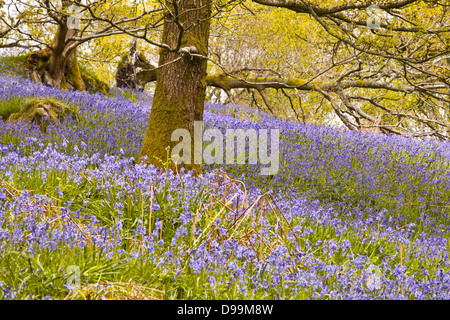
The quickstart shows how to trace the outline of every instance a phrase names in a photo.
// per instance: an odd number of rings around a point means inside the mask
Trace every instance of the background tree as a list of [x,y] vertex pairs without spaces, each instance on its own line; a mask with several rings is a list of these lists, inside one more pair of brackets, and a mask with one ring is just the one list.
[[[318,1],[264,0],[244,1],[169,0],[161,2],[141,2],[130,8],[125,2],[91,1],[73,2],[83,9],[85,26],[77,34],[65,38],[66,50],[84,43],[113,36],[126,35],[137,39],[139,50],[141,42],[159,49],[158,65],[150,58],[146,68],[132,68],[142,84],[156,80],[155,99],[141,157],[147,156],[147,161],[156,165],[167,156],[166,147],[174,144],[169,137],[174,128],[193,130],[193,121],[202,119],[206,85],[219,90],[210,90],[210,98],[224,99],[218,92],[222,89],[229,101],[243,102],[264,108],[278,116],[292,117],[302,121],[316,121],[324,123],[342,123],[352,130],[368,130],[419,137],[432,136],[441,139],[449,139],[449,74],[450,36],[448,6],[445,2],[416,0],[378,1]],[[57,19],[67,17],[63,7],[56,9],[45,2],[35,0],[39,5],[33,7],[26,0],[27,7],[53,14],[56,18],[50,19],[54,26],[59,26]],[[30,16],[25,14],[27,28],[15,27],[3,21],[14,34],[32,38],[27,27],[37,28]]]
[[[416,137],[433,136],[442,139],[448,139],[449,67],[448,63],[449,47],[449,24],[448,5],[434,1],[396,1],[388,3],[380,2],[377,9],[374,2],[346,1],[331,4],[317,1],[253,1],[264,6],[279,8],[267,10],[260,6],[248,4],[225,14],[218,20],[214,20],[211,45],[209,75],[205,78],[208,85],[219,88],[228,94],[230,101],[253,103],[258,106],[265,105],[268,111],[280,115],[293,116],[303,121],[320,118],[326,123],[334,123],[338,120],[352,130],[380,131],[392,134],[411,134]],[[292,21],[303,27],[294,28]],[[153,82],[156,78],[153,73],[150,78]],[[321,112],[317,118],[319,108]]]
[[[80,72],[78,61],[78,48],[83,45],[82,56],[89,56],[92,60],[96,54],[100,64],[111,57],[111,52],[117,55],[118,51],[110,49],[123,47],[117,43],[113,46],[103,39],[110,37],[115,42],[121,43],[120,39],[113,38],[124,34],[128,31],[152,30],[158,27],[158,23],[152,24],[152,19],[159,16],[162,9],[158,8],[153,1],[130,3],[126,1],[88,1],[87,6],[75,1],[63,0],[59,1],[39,0],[14,0],[3,3],[3,15],[1,21],[8,33],[8,39],[14,43],[21,43],[31,48],[41,49],[30,53],[28,57],[28,66],[30,70],[30,77],[37,82],[42,82],[57,87],[81,90],[85,89],[85,82],[95,81]],[[144,27],[139,27],[135,22],[139,20]],[[147,32],[147,42],[151,37],[151,32]],[[109,51],[109,56],[104,53]],[[131,13],[132,17],[128,18]]]

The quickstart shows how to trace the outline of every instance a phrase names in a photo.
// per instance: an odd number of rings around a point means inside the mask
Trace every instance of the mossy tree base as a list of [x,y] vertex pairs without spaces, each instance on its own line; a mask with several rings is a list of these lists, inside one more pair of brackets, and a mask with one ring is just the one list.
[[78,111],[74,108],[54,99],[45,98],[41,99],[34,99],[25,101],[23,105],[19,111],[11,114],[6,122],[17,121],[36,123],[44,130],[50,123],[57,122],[70,118],[77,119],[78,115]]
[[[88,90],[92,92],[99,92],[105,94],[109,94],[110,90],[109,86],[104,82],[100,80],[92,74],[88,74],[85,69],[80,67],[75,56],[72,60],[67,62],[59,88],[66,90],[80,90],[78,91]],[[52,52],[49,48],[37,51],[35,51],[28,55],[25,65],[26,70],[25,73],[28,78],[34,82],[40,84],[44,84],[48,86],[54,86],[54,81],[48,69]]]
[[[49,86],[55,86],[54,78],[49,71],[49,66],[52,54],[52,51],[48,48],[33,52],[28,56],[26,66],[27,69],[26,74],[34,83],[42,83]],[[81,91],[85,89],[85,86],[75,55],[72,61],[67,61],[62,72],[62,78],[58,86],[62,89],[73,90],[79,90]]]
[[97,93],[101,93],[105,95],[111,94],[110,93],[110,87],[104,82],[100,80],[95,76],[86,73],[81,70],[81,74],[82,80],[83,80],[85,85],[85,89],[91,92]]

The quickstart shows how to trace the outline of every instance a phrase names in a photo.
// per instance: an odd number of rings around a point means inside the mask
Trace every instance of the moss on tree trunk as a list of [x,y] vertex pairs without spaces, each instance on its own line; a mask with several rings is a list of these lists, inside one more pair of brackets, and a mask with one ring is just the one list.
[[[76,49],[78,44],[73,41],[67,41],[78,33],[78,30],[69,28],[67,24],[67,17],[62,17],[60,22],[52,45],[45,49],[31,53],[27,60],[28,74],[30,79],[38,83],[44,83],[51,86],[64,89],[77,90],[85,90],[85,85],[80,70],[77,59],[77,54]],[[62,1],[62,9],[67,9],[74,2],[73,1]]]
[[143,53],[137,50],[137,40],[134,38],[129,54],[123,56],[120,62],[119,62],[115,78],[116,78],[116,87],[120,88],[144,90],[147,83],[156,80],[156,67],[149,62]]
[[[81,91],[86,90],[93,92],[99,92],[105,94],[105,95],[110,93],[110,88],[108,84],[102,81],[96,76],[84,68],[80,67],[75,54],[75,57],[67,62],[62,74],[60,85],[56,86],[62,89],[77,90]],[[27,56],[25,66],[25,75],[36,83],[43,83],[49,86],[54,86],[53,81],[48,69],[50,58],[52,53],[50,49],[45,49],[33,52]]]
[[[157,79],[154,98],[147,130],[139,160],[142,161],[144,156],[147,156],[147,163],[162,167],[162,163],[158,160],[167,161],[167,147],[173,148],[179,141],[171,141],[172,132],[177,129],[187,129],[191,134],[192,141],[191,154],[191,164],[182,164],[187,170],[194,169],[201,172],[201,165],[193,164],[194,121],[202,121],[206,92],[207,59],[169,51],[162,48],[160,52],[159,66],[163,66],[157,72]],[[180,0],[178,9],[180,22],[183,26],[187,27],[181,40],[181,48],[195,46],[201,55],[208,56],[208,42],[210,26],[211,0]],[[180,30],[173,17],[168,14],[165,19],[162,42],[175,49],[180,34]]]
[[59,56],[49,48],[47,48],[42,50],[36,51],[30,54],[27,60],[27,74],[30,79],[37,83],[43,83],[47,85],[64,89],[85,91],[85,83],[84,83],[77,59],[76,51],[72,51],[66,56]]

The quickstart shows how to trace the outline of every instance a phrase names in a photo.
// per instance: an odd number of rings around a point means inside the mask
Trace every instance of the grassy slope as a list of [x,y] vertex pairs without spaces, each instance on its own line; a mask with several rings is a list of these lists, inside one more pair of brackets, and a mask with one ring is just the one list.
[[[312,146],[293,159],[285,156],[285,167],[291,167],[290,173],[268,180],[251,179],[253,172],[246,167],[226,168],[235,176],[275,192],[283,186],[296,186],[298,194],[285,190],[275,198],[245,194],[242,186],[225,187],[233,181],[214,172],[201,180],[158,173],[133,164],[134,149],[123,148],[130,143],[138,144],[129,134],[142,135],[146,118],[129,132],[123,129],[132,125],[133,117],[127,118],[127,112],[138,106],[129,101],[130,109],[123,112],[86,107],[82,121],[64,123],[62,127],[49,128],[45,135],[35,128],[25,128],[0,123],[0,167],[2,171],[0,195],[0,264],[3,298],[50,298],[65,299],[133,298],[166,299],[318,298],[322,299],[387,298],[445,297],[448,290],[448,228],[447,211],[429,205],[412,213],[408,219],[381,208],[395,204],[400,193],[374,204],[369,189],[364,189],[359,177],[367,170],[366,162],[352,163],[361,152],[340,152],[331,130],[329,143],[315,144],[308,128],[298,127],[291,137],[293,145],[283,142],[288,147]],[[394,151],[387,155],[381,148],[370,151],[373,159],[379,159],[378,179],[385,184],[383,172],[394,181],[407,166],[395,167],[395,163],[420,165],[421,161],[416,155]],[[378,289],[367,282],[369,264],[379,266],[382,272],[382,286]],[[428,188],[413,170],[405,186]],[[232,118],[210,115],[210,125],[231,125]],[[70,270],[80,270],[81,286],[71,291],[67,284],[76,283],[77,273],[69,277]],[[355,170],[346,173],[340,161],[329,159],[339,155]],[[444,160],[426,170],[445,170],[449,167]],[[88,102],[95,106],[104,98],[93,95]],[[93,132],[98,132],[98,144],[90,144]],[[343,142],[357,148],[354,140],[344,138]],[[381,191],[388,187],[378,184]]]

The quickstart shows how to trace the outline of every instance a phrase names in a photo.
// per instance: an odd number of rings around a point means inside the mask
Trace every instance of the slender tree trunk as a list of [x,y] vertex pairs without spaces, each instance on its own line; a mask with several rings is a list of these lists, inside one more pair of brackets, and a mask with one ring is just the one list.
[[[162,168],[162,162],[167,160],[167,147],[173,148],[178,142],[171,142],[172,132],[177,129],[187,129],[191,133],[192,141],[191,164],[183,165],[187,169],[201,170],[201,165],[193,164],[193,155],[194,121],[202,121],[206,92],[207,59],[201,58],[162,49],[160,53],[159,66],[162,66],[157,72],[157,82],[147,131],[139,160],[142,161],[144,156],[147,156],[146,162]],[[179,22],[185,29],[181,38],[181,48],[194,46],[200,55],[207,56],[208,52],[208,42],[210,26],[211,0],[179,0],[178,4]],[[169,12],[165,17],[162,42],[168,45],[172,48],[176,48],[181,29]],[[174,7],[169,0],[166,5],[175,13]]]

